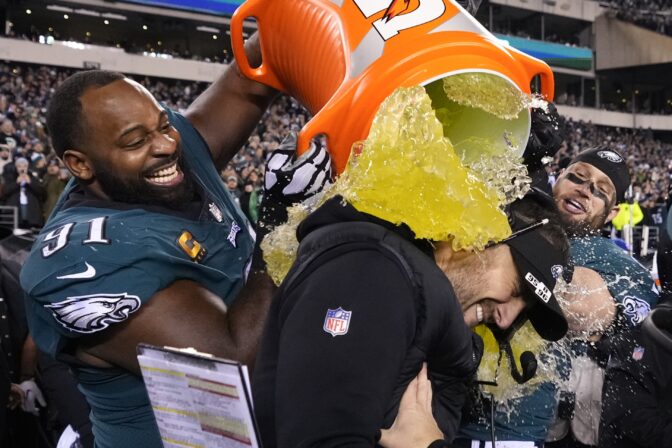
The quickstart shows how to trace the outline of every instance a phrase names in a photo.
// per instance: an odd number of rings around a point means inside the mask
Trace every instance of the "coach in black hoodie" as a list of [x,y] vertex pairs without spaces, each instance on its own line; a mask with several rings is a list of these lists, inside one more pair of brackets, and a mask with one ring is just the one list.
[[279,290],[271,308],[253,378],[255,408],[265,448],[338,447],[375,447],[380,431],[393,423],[404,390],[426,361],[434,393],[433,413],[448,442],[454,438],[468,382],[479,364],[483,344],[468,328],[484,322],[507,328],[522,314],[528,316],[540,335],[553,341],[563,336],[568,325],[552,292],[555,280],[567,258],[568,244],[556,218],[547,209],[549,204],[534,195],[511,205],[509,214],[514,232],[550,217],[550,223],[522,233],[503,244],[497,244],[480,253],[451,250],[450,244],[416,240],[408,227],[395,225],[357,210],[338,196],[327,202],[300,225],[298,232],[300,247],[296,261]]

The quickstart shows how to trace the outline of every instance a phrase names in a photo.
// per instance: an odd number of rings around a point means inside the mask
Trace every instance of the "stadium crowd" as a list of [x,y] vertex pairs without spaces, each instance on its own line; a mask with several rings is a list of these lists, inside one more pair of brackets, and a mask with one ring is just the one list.
[[[19,206],[23,197],[30,205],[21,219],[23,227],[40,227],[53,207],[67,177],[67,172],[50,149],[44,125],[47,100],[55,86],[74,71],[68,69],[40,66],[8,64],[0,64],[0,172],[2,176],[2,204]],[[649,208],[666,201],[672,164],[666,156],[672,149],[672,145],[655,138],[650,130],[614,128],[603,127],[570,120],[566,122],[567,134],[551,170],[557,170],[561,159],[576,155],[580,149],[601,144],[617,150],[627,157],[635,190],[642,205]],[[277,148],[286,132],[300,129],[308,119],[308,114],[295,100],[282,96],[272,105],[242,151],[236,155],[222,175],[234,196],[241,202],[247,215],[255,222],[265,156]],[[159,101],[178,111],[183,111],[206,87],[205,83],[176,81],[138,77],[138,81],[150,90]],[[17,161],[23,167],[26,162],[31,181],[23,188],[13,188],[20,173],[15,166]]]
[[[46,127],[47,104],[57,85],[74,72],[53,67],[0,63],[0,165],[2,184],[0,199],[3,204],[18,207],[20,228],[38,228],[43,225],[70,175],[50,147]],[[584,148],[598,145],[617,151],[625,157],[637,198],[645,208],[666,201],[669,187],[669,177],[672,166],[665,156],[672,150],[672,145],[656,139],[651,131],[607,128],[569,120],[564,123],[566,134],[559,151],[549,169],[552,177]],[[269,108],[243,148],[220,173],[229,191],[251,221],[256,223],[259,212],[259,195],[263,190],[264,166],[267,155],[279,147],[283,138],[291,131],[298,131],[310,117],[296,101],[284,96],[278,98]],[[161,102],[182,113],[207,86],[199,83],[143,78],[135,79],[144,86]],[[39,446],[32,433],[33,441],[26,446]],[[34,347],[22,348],[27,353],[34,353]],[[591,191],[595,188],[590,178],[587,186]],[[572,183],[586,183],[576,176]],[[85,428],[81,425],[78,430],[85,435]],[[48,381],[41,386],[49,388]]]
[[662,0],[620,0],[616,1],[601,1],[600,4],[607,7],[614,12],[617,18],[657,32],[665,35],[672,36],[672,8],[668,1]]

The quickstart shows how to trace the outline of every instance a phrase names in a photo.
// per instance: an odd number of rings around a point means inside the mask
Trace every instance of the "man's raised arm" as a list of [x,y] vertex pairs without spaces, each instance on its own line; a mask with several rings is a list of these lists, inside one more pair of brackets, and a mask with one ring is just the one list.
[[[236,62],[232,62],[225,69],[221,76],[205,90],[189,107],[185,115],[206,141],[218,169],[223,168],[228,162],[240,149],[247,140],[268,106],[278,93],[274,89],[247,78],[241,73]],[[261,50],[256,32],[247,42],[245,47],[248,58],[252,66],[258,66],[261,62]]]

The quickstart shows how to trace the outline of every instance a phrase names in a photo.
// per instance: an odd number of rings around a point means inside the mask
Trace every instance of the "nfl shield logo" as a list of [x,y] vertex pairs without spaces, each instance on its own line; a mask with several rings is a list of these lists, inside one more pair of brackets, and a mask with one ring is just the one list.
[[336,309],[328,309],[326,315],[323,327],[324,331],[330,334],[334,337],[340,335],[347,334],[352,313],[351,311],[346,311],[340,307]]
[[638,361],[640,361],[643,357],[645,350],[643,347],[639,346],[636,346],[634,350],[632,355],[632,359]]

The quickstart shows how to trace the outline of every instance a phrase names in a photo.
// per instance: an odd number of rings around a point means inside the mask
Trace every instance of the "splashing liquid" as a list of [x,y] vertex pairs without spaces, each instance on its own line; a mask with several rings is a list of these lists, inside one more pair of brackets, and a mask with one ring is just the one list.
[[485,325],[481,324],[473,330],[482,338],[484,343],[484,352],[477,373],[477,380],[497,383],[497,386],[481,385],[482,390],[491,394],[498,404],[504,404],[508,401],[528,395],[542,383],[548,381],[558,383],[563,381],[558,372],[558,364],[559,358],[555,356],[548,356],[549,349],[557,350],[557,343],[549,344],[540,337],[528,320],[513,336],[510,342],[517,370],[521,372],[520,357],[525,350],[533,353],[537,361],[537,373],[527,382],[520,384],[515,381],[510,372],[511,367],[508,357],[500,354],[500,347],[491,330]]
[[443,126],[436,117],[429,97],[421,86],[407,89],[399,89],[382,104],[361,154],[347,168],[342,177],[343,196],[359,210],[395,224],[405,223],[420,238],[438,241],[452,241],[453,249],[482,248],[490,241],[504,238],[511,232],[502,209],[496,189],[488,185],[462,163],[448,139],[443,136]]
[[[298,247],[294,232],[300,221],[332,196],[341,195],[357,209],[395,224],[406,223],[418,238],[450,242],[454,250],[480,250],[489,242],[502,240],[511,233],[503,207],[525,193],[530,188],[526,169],[510,144],[504,145],[494,141],[511,139],[504,132],[486,138],[473,137],[478,144],[468,150],[456,148],[446,134],[451,128],[450,108],[443,105],[459,103],[446,95],[460,88],[444,90],[440,80],[425,87],[399,88],[382,103],[366,140],[355,144],[361,154],[351,157],[345,170],[332,186],[309,204],[298,204],[290,209],[290,219],[264,239],[262,246],[269,273],[276,283],[280,283],[290,268]],[[510,102],[503,110],[516,118],[526,113],[523,93],[498,95],[500,85],[485,81],[493,75],[480,73],[451,76],[448,80],[470,75],[469,81],[459,85],[463,89],[457,96],[460,102],[468,93],[486,89],[468,105],[488,109],[487,103]],[[478,119],[471,127],[473,134],[478,134]],[[500,107],[495,105],[484,112],[490,115]]]

